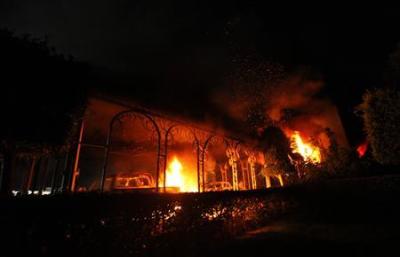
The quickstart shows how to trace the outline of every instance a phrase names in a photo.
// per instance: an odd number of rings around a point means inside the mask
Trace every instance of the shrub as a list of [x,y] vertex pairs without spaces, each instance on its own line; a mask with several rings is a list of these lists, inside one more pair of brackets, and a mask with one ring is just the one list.
[[360,110],[364,125],[364,129],[375,160],[384,165],[400,165],[400,138],[399,134],[400,124],[400,92],[394,89],[389,88],[367,91],[364,95],[362,104],[358,106],[358,110]]

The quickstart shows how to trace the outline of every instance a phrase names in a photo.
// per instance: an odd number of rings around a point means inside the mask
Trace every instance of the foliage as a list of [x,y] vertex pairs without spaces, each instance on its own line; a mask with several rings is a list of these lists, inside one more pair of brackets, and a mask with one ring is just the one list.
[[309,165],[306,169],[305,175],[306,175],[304,179],[308,181],[312,180],[316,180],[329,177],[331,178],[359,176],[364,176],[368,175],[369,170],[372,163],[368,154],[361,158],[358,155],[356,149],[341,146],[337,143],[336,138],[334,134],[331,130],[327,128],[325,132],[330,141],[330,145],[328,149],[322,151],[323,156],[323,160],[321,164],[317,165]]
[[340,146],[337,142],[334,132],[327,127],[324,132],[329,139],[330,144],[328,149],[321,148],[322,160],[320,164],[315,165],[311,163],[307,163],[300,161],[296,162],[296,168],[300,174],[301,180],[307,182],[329,178],[360,176],[365,176],[369,173],[372,162],[368,154],[361,158],[359,158],[356,149]]
[[288,157],[290,153],[291,155],[290,143],[288,139],[285,135],[283,131],[278,127],[269,127],[265,129],[260,137],[260,148],[263,149],[264,155],[265,167],[263,175],[288,173],[292,172],[293,168]]
[[358,170],[357,165],[359,158],[355,150],[342,147],[338,147],[335,151],[330,150],[321,166],[321,172],[323,172],[330,176],[339,176],[341,175],[348,176],[355,173],[354,172]]
[[86,90],[85,81],[88,72],[88,68],[85,64],[74,61],[71,56],[67,57],[56,53],[54,48],[49,47],[46,39],[33,38],[28,35],[16,36],[10,30],[0,29],[0,63],[2,68],[1,85],[3,99],[0,104],[0,114],[4,122],[0,129],[0,139],[5,147],[10,144],[16,144],[21,151],[35,153],[57,151],[70,144],[71,135],[78,123],[83,110]]
[[261,173],[265,176],[269,176],[274,175],[288,173],[290,172],[292,167],[288,161],[286,161],[287,157],[279,155],[277,150],[276,148],[272,146],[272,147],[267,149],[264,153],[264,168]]
[[21,198],[3,202],[3,210],[0,214],[1,236],[5,239],[2,251],[6,256],[9,250],[12,255],[21,255],[32,254],[40,256],[145,256],[190,256],[194,253],[202,250],[205,246],[214,245],[216,241],[223,242],[228,239],[240,235],[245,231],[264,224],[273,218],[292,210],[295,206],[290,197],[272,192],[264,192],[221,192],[217,193],[164,195],[152,194],[112,194],[108,195],[86,194],[79,194],[71,196],[63,195],[45,198]]
[[380,163],[384,165],[400,165],[400,138],[399,134],[400,126],[400,92],[397,90],[389,88],[367,91],[363,96],[363,100],[362,104],[358,106],[358,110],[361,111],[361,115],[364,125],[364,130],[367,136],[367,139],[372,150],[373,157]]

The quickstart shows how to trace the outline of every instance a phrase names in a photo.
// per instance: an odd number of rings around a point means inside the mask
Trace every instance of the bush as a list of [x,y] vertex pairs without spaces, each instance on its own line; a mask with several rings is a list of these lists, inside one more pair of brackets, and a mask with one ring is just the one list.
[[400,165],[400,138],[399,134],[400,126],[400,92],[394,89],[386,88],[368,91],[364,94],[362,103],[358,108],[361,112],[361,116],[364,123],[364,129],[375,160],[384,165]]
[[221,192],[217,193],[191,194],[118,194],[100,195],[91,193],[68,196],[64,195],[37,198],[31,197],[24,197],[6,200],[2,198],[2,211],[0,215],[1,237],[5,239],[3,252],[9,252],[17,256],[31,254],[36,255],[61,256],[183,256],[200,251],[207,245],[223,242],[247,230],[264,224],[274,217],[281,215],[295,207],[290,197],[284,197],[273,190],[260,192]]

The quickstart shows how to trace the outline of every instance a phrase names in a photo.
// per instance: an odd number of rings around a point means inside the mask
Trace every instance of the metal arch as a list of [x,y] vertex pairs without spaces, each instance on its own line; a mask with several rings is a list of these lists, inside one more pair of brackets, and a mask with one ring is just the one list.
[[220,137],[225,145],[225,148],[227,148],[231,147],[236,151],[241,142],[238,140],[223,136],[215,134],[212,134],[207,138],[202,147],[201,158],[201,162],[202,166],[201,167],[202,175],[203,187],[203,191],[205,191],[205,167],[204,169],[205,161],[205,156],[206,150],[213,138]]
[[211,134],[206,140],[203,146],[203,148],[205,151],[213,138],[220,137],[225,145],[225,149],[226,148],[230,146],[229,140],[236,143],[234,149],[236,149],[238,144],[240,144],[240,141],[236,140],[237,139],[232,139],[228,137],[223,136],[216,134],[212,133],[214,134],[208,133]]
[[237,158],[240,158],[238,150],[239,144],[240,146],[240,141],[236,140],[226,140],[227,154],[228,159],[229,157],[229,163],[231,167],[232,177],[232,184],[234,192],[239,190],[238,169],[237,162],[238,162]]
[[[250,166],[250,167],[247,168],[246,176],[247,176],[248,181],[251,181],[250,188],[254,190],[257,189],[256,170],[255,165],[256,161],[257,163],[256,156],[258,149],[245,143],[241,141],[237,141],[234,147],[235,147],[235,151],[241,151],[240,147],[243,147],[243,153],[248,156],[247,161]],[[250,161],[250,158],[254,158],[253,161]],[[242,173],[244,177],[244,174],[242,169]]]
[[200,185],[200,141],[197,136],[194,129],[192,128],[190,128],[189,131],[191,132],[194,139],[194,142],[196,146],[196,150],[197,168],[197,176],[198,188],[198,192],[199,194],[201,190]]
[[214,134],[213,134],[209,136],[204,143],[203,147],[204,151],[206,149],[208,145],[212,138],[213,140],[213,138],[217,136]]
[[240,146],[242,143],[241,141],[237,140],[235,140],[234,143],[234,147],[235,151],[238,151]]
[[174,127],[176,127],[176,125],[174,124],[167,129],[164,136],[165,136],[164,141],[164,157],[163,173],[163,188],[164,194],[166,191],[166,174],[167,164],[168,146],[168,139],[169,135]]
[[201,159],[200,164],[201,162],[201,168],[202,184],[202,191],[205,192],[205,153],[208,145],[213,138],[217,136],[214,134],[213,134],[209,136],[204,143],[201,150]]
[[254,150],[250,146],[245,144],[241,144],[242,149],[244,154],[247,157],[244,164],[242,160],[240,162],[242,175],[244,179],[244,183],[247,189],[255,189],[256,182],[255,173],[255,164],[254,166],[255,161],[255,157]]
[[[164,160],[163,178],[164,192],[166,192],[166,175],[168,151],[168,146],[169,136],[172,130],[177,127],[183,126],[185,125],[179,124],[173,124],[167,129],[165,133],[164,146],[164,154],[165,162]],[[196,134],[190,126],[189,130],[191,133],[194,139],[194,143],[196,144],[197,156],[197,168],[198,188],[198,192],[200,192],[200,166],[199,162],[200,152],[200,145],[199,140],[196,135]]]
[[250,147],[248,147],[247,152],[248,160],[247,158],[248,163],[250,166],[250,170],[251,188],[253,190],[257,189],[256,169],[256,164],[257,160],[256,155],[256,151],[254,148]]
[[[216,137],[220,137],[222,138],[226,148],[231,146],[236,151],[241,142],[240,140],[228,136],[220,135],[216,133],[179,122],[170,119],[166,117],[159,116],[138,108],[132,108],[120,112],[114,115],[111,120],[109,126],[105,148],[103,168],[102,169],[101,184],[100,186],[101,192],[104,192],[104,186],[109,158],[110,146],[112,142],[112,134],[115,121],[127,114],[134,113],[141,115],[150,121],[157,134],[157,150],[156,173],[156,188],[159,193],[160,187],[159,183],[160,173],[160,163],[162,138],[162,134],[159,125],[153,117],[154,116],[171,121],[176,124],[171,125],[166,131],[165,136],[165,146],[164,153],[165,151],[164,174],[164,190],[166,185],[165,181],[166,177],[165,175],[167,162],[166,161],[168,146],[168,136],[174,128],[179,126],[188,127],[194,139],[194,143],[196,144],[197,152],[197,160],[198,190],[200,193],[200,175],[202,175],[203,181],[203,192],[205,189],[205,176],[204,167],[205,151],[212,139]],[[209,135],[202,146],[194,130],[199,130],[205,132]]]
[[139,109],[135,108],[131,108],[131,109],[123,111],[120,112],[114,115],[110,122],[108,130],[107,139],[105,147],[104,160],[101,179],[101,183],[100,187],[102,194],[104,191],[104,186],[106,173],[109,159],[109,156],[111,141],[113,126],[116,120],[127,114],[132,113],[136,113],[141,115],[148,119],[153,125],[157,134],[157,152],[156,175],[156,190],[159,191],[159,166],[161,138],[161,133],[159,128],[157,124],[153,118],[147,113]]

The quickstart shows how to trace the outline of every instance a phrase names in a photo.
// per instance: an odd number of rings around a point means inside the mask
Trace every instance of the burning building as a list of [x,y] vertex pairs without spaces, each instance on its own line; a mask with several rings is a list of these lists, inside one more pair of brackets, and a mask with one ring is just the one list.
[[[263,167],[261,151],[253,141],[243,135],[190,120],[186,118],[179,118],[147,109],[128,101],[96,94],[88,97],[88,102],[72,149],[61,156],[26,157],[18,157],[16,171],[13,177],[12,186],[14,194],[50,194],[65,191],[76,192],[99,191],[187,192],[200,192],[234,190],[253,190],[272,186],[270,178],[267,182],[262,174]],[[276,185],[282,184],[282,178],[274,180]]]
[[127,102],[98,97],[91,97],[82,123],[80,136],[71,181],[71,191],[87,191],[138,190],[164,192],[200,192],[230,190],[242,190],[257,189],[262,180],[256,177],[263,165],[257,164],[256,154],[260,154],[251,144],[222,130],[212,130],[202,124],[174,118],[148,110]]
[[[266,172],[268,157],[257,141],[232,129],[220,128],[175,115],[171,115],[145,108],[130,101],[94,94],[89,97],[74,147],[63,156],[59,157],[49,156],[42,158],[21,158],[18,162],[18,177],[14,178],[13,187],[15,193],[51,194],[61,191],[81,192],[94,191],[195,192],[252,190],[275,186],[284,186],[286,178],[284,172]],[[316,143],[308,138],[308,130],[294,131],[290,125],[282,129],[289,139],[292,153],[304,162],[317,165],[323,161],[322,150],[326,147],[323,142]],[[296,165],[295,157],[289,156],[290,161]],[[323,139],[323,133],[319,133],[318,136]]]

